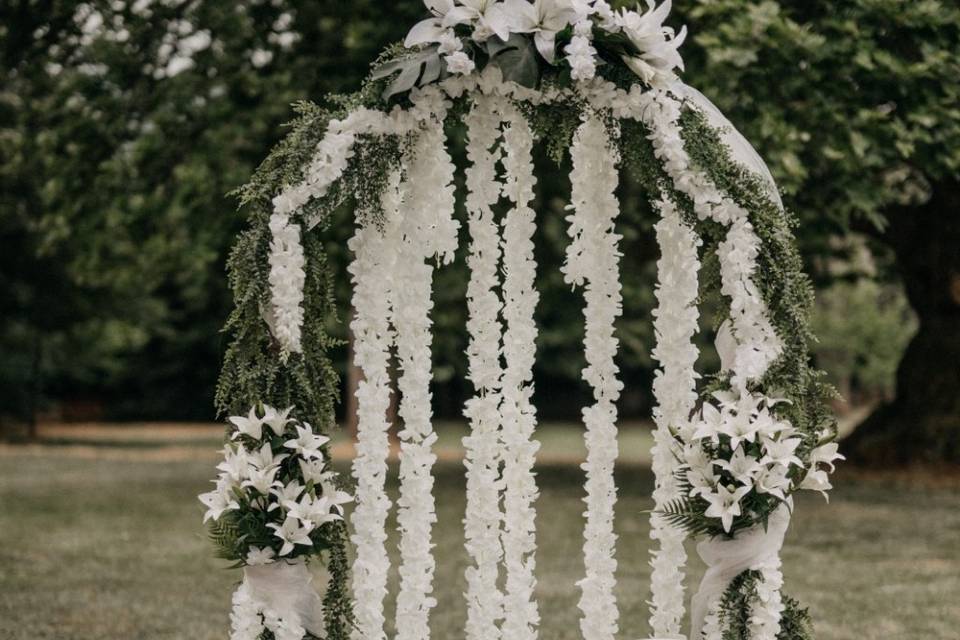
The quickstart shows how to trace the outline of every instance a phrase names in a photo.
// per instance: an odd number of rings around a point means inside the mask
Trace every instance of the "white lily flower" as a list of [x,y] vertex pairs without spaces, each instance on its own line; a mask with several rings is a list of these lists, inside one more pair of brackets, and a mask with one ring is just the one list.
[[533,4],[526,0],[505,0],[505,6],[511,21],[510,27],[512,32],[519,33],[533,33],[536,47],[541,56],[551,64],[555,63],[555,41],[557,33],[576,21],[577,15],[570,0],[534,0]]
[[779,434],[793,432],[793,426],[787,421],[779,420],[771,414],[768,408],[771,404],[767,401],[767,406],[758,411],[754,421],[757,433],[762,439],[773,439]]
[[339,490],[334,482],[335,474],[332,472],[327,472],[321,476],[319,483],[323,498],[327,500],[332,508],[342,515],[343,511],[342,505],[353,501],[353,497],[349,494],[343,491]]
[[654,0],[647,0],[648,10],[642,14],[624,9],[616,18],[618,25],[640,51],[639,56],[623,56],[623,60],[631,70],[649,84],[671,75],[674,68],[683,69],[683,60],[677,50],[686,38],[686,27],[682,28],[679,34],[675,34],[672,28],[662,26],[671,9],[671,0],[667,0],[657,7]]
[[303,527],[296,518],[287,517],[282,526],[272,522],[266,526],[275,530],[275,537],[279,538],[284,543],[280,551],[280,556],[288,555],[294,549],[296,544],[308,546],[312,546],[312,542],[309,537],[311,528]]
[[721,519],[724,531],[729,532],[734,517],[741,515],[740,499],[749,492],[750,488],[745,486],[734,489],[720,485],[715,493],[703,494],[704,499],[708,500],[709,506],[705,512],[706,517],[713,517]]
[[246,557],[245,561],[248,566],[255,566],[266,565],[272,563],[276,555],[273,549],[266,547],[262,548],[255,546],[251,546]]
[[727,460],[719,460],[714,462],[715,465],[727,471],[740,483],[749,487],[753,486],[755,478],[762,468],[761,464],[752,456],[748,456],[743,448],[739,447],[734,452],[729,461]]
[[296,480],[293,480],[284,486],[280,487],[274,487],[270,493],[276,497],[277,501],[270,504],[267,510],[272,511],[280,506],[280,504],[284,504],[289,501],[296,501],[304,491],[305,487]]
[[740,443],[746,441],[752,442],[756,440],[756,435],[757,429],[750,413],[740,411],[735,413],[731,412],[724,412],[724,417],[718,430],[722,434],[729,436],[731,449],[736,450]]
[[694,423],[693,439],[698,440],[708,440],[714,443],[718,442],[718,436],[725,419],[726,412],[721,413],[716,407],[709,403],[705,403],[701,411],[700,420]]
[[782,465],[775,464],[771,466],[764,467],[756,477],[756,488],[759,493],[766,493],[774,496],[782,500],[786,499],[785,491],[789,488],[790,482],[787,476],[787,468]]
[[260,469],[252,468],[248,475],[248,479],[243,482],[241,486],[252,488],[265,497],[270,494],[272,489],[276,487],[280,487],[283,485],[275,478],[279,468],[275,466]]
[[249,461],[246,450],[241,446],[237,448],[228,445],[223,448],[224,460],[216,468],[221,471],[234,483],[239,484],[245,479],[249,465]]
[[326,470],[325,462],[321,459],[307,460],[302,459],[298,461],[305,481],[317,484],[321,484],[325,478]]
[[804,478],[799,488],[818,491],[824,496],[825,500],[829,501],[828,490],[832,489],[832,485],[829,480],[829,476],[825,470],[817,469],[811,469]]
[[473,39],[477,42],[483,42],[492,35],[496,35],[504,41],[509,37],[510,29],[510,19],[503,3],[496,0],[459,0],[459,6],[455,6],[446,12],[442,21],[443,26],[450,28],[460,24],[474,25]]
[[341,514],[331,512],[332,505],[328,499],[324,497],[314,498],[308,494],[302,497],[300,501],[288,501],[284,503],[289,518],[295,518],[302,522],[304,526],[313,529],[331,521],[342,519]]
[[332,504],[330,500],[324,495],[313,500],[311,506],[311,517],[317,526],[342,519],[342,508],[337,505]]
[[215,521],[219,519],[225,511],[239,509],[239,505],[234,498],[229,486],[221,480],[217,484],[217,488],[213,491],[199,495],[198,498],[208,509],[204,515],[203,522],[205,523],[212,518]]
[[810,455],[810,462],[812,467],[816,468],[818,464],[822,463],[829,466],[832,473],[835,469],[834,461],[847,459],[843,455],[838,452],[839,445],[835,442],[830,442],[813,449]]
[[265,404],[264,409],[264,415],[262,419],[262,423],[267,426],[277,435],[282,435],[287,424],[292,421],[288,416],[294,407],[289,407],[281,411]]
[[285,454],[275,455],[269,443],[264,443],[259,450],[251,453],[249,451],[246,456],[250,466],[256,469],[266,469],[277,466],[289,455]]
[[315,434],[308,423],[303,426],[296,425],[297,437],[286,441],[284,447],[292,449],[307,459],[321,458],[323,454],[320,450],[320,447],[329,442],[329,438],[321,435]]
[[768,440],[763,443],[763,447],[765,455],[761,462],[765,464],[779,464],[788,467],[792,464],[798,466],[803,466],[802,461],[794,454],[801,441],[799,438],[787,438],[782,440]]
[[695,496],[700,494],[705,496],[713,491],[719,481],[719,479],[713,469],[713,465],[709,464],[698,468],[691,468],[687,470],[686,475],[687,481],[691,485],[690,496]]
[[252,407],[247,417],[235,416],[229,417],[229,421],[238,429],[233,435],[234,440],[241,434],[246,435],[256,440],[260,440],[262,436],[263,419],[257,416],[256,409]]

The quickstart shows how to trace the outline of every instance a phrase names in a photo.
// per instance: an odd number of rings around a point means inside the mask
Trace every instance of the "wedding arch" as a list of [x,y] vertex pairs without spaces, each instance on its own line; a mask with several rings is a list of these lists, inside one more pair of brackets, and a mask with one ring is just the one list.
[[[558,162],[570,159],[571,198],[563,279],[584,292],[584,376],[594,400],[583,412],[586,447],[584,577],[578,582],[581,635],[587,640],[612,640],[618,633],[614,520],[618,381],[614,324],[621,312],[617,185],[623,169],[641,184],[659,216],[655,324],[655,424],[650,627],[656,638],[767,640],[810,637],[807,612],[781,592],[780,551],[797,489],[827,490],[837,452],[835,423],[825,403],[831,392],[809,363],[811,289],[792,239],[790,216],[762,159],[706,98],[676,77],[684,34],[664,26],[671,2],[615,12],[602,0],[424,0],[431,15],[379,58],[359,93],[333,97],[329,109],[303,102],[292,130],[239,194],[252,215],[228,262],[236,307],[226,326],[232,337],[216,398],[231,425],[215,490],[201,496],[219,552],[245,570],[231,616],[232,639],[386,639],[384,605],[390,564],[386,548],[389,367],[395,357],[399,373],[399,582],[395,626],[398,640],[428,639],[435,563],[431,535],[434,522],[430,349],[433,271],[452,261],[461,233],[447,133],[466,128],[468,375],[476,393],[467,403],[465,544],[468,554],[465,637],[471,640],[531,640],[538,636],[535,561],[536,442],[532,379],[537,331],[533,144],[541,142]],[[328,432],[338,391],[325,324],[335,310],[322,230],[341,205],[352,204],[357,227],[350,242],[355,362],[365,376],[356,392],[359,418],[352,497],[329,468]],[[699,302],[714,299],[720,370],[706,376],[696,372]],[[684,540],[693,538],[708,571],[691,601],[689,631],[684,636]],[[329,578],[322,598],[312,584],[306,561],[325,561]],[[350,534],[342,505],[354,499]]]

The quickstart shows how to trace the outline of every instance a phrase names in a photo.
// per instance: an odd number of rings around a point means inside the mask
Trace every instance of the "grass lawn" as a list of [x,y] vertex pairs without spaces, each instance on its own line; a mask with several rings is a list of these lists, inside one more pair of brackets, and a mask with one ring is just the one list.
[[[239,574],[214,559],[200,523],[201,507],[194,496],[206,488],[213,471],[217,430],[203,437],[194,434],[170,447],[167,436],[130,443],[125,435],[104,436],[98,445],[83,447],[58,435],[58,446],[0,448],[0,640],[56,640],[223,639],[226,633],[230,594]],[[811,608],[820,640],[955,640],[960,637],[960,494],[956,480],[921,487],[915,479],[871,477],[841,473],[829,505],[815,495],[801,496],[784,551],[787,590]],[[559,454],[573,447],[568,428],[546,436],[545,451],[555,452],[539,470],[538,535],[539,596],[544,640],[579,638],[576,581],[581,575],[581,474]],[[646,435],[627,435],[622,445],[629,461],[619,469],[618,533],[620,637],[631,640],[645,637],[649,539],[646,515],[652,478],[640,454]],[[436,590],[439,604],[432,618],[435,639],[461,638],[464,616],[462,526],[464,485],[460,464],[448,457],[437,467]]]

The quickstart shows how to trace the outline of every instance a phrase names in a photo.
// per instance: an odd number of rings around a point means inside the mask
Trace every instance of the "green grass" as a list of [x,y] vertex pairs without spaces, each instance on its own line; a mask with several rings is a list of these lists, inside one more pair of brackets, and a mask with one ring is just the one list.
[[[215,460],[138,460],[134,449],[130,459],[78,457],[64,447],[0,450],[0,637],[4,640],[56,640],[224,639],[231,591],[239,575],[214,559],[200,522],[201,508],[194,496],[207,488]],[[926,489],[885,480],[841,476],[829,506],[814,494],[800,497],[784,552],[787,590],[812,609],[820,640],[956,640],[960,626],[960,502],[956,488]],[[581,473],[574,464],[540,468],[538,588],[544,640],[579,638],[576,581],[581,575]],[[637,464],[619,469],[618,534],[620,625],[623,639],[645,638],[649,537],[645,509],[649,509],[650,472]],[[435,639],[462,638],[465,554],[462,549],[463,481],[460,464],[445,463],[437,467],[437,607],[432,618]]]

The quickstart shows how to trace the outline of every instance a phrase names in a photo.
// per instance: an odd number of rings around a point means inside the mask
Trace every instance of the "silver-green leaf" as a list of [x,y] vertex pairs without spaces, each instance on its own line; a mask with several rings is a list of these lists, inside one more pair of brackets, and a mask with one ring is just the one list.
[[443,71],[443,63],[438,53],[438,48],[434,46],[401,57],[382,64],[373,70],[371,76],[374,80],[397,75],[386,87],[382,95],[385,100],[395,95],[409,91],[416,86],[424,86],[439,79]]
[[504,80],[511,81],[528,88],[537,88],[540,78],[540,69],[538,61],[538,54],[531,38],[521,34],[511,34],[506,42],[495,36],[487,40],[486,47],[491,63],[500,68]]

